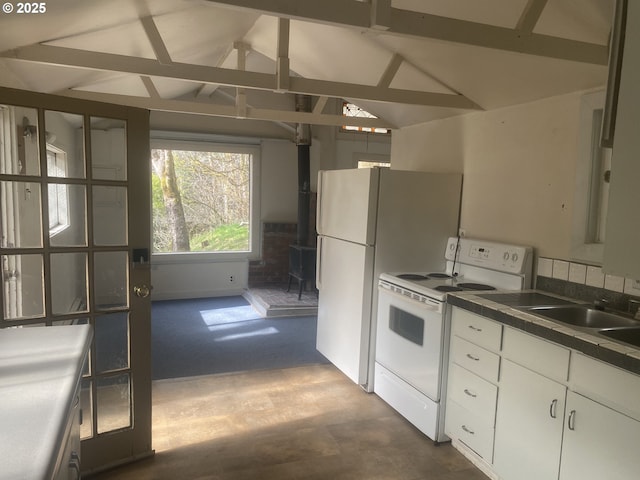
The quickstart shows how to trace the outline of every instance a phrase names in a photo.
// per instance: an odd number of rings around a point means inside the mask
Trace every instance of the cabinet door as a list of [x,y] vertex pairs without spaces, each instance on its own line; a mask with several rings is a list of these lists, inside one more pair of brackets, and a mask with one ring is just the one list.
[[494,456],[494,467],[503,480],[554,480],[558,478],[561,447],[566,390],[564,386],[507,360],[503,360],[499,389],[496,422]]
[[638,219],[635,209],[640,201],[640,190],[637,185],[640,172],[640,163],[637,158],[640,153],[640,142],[638,134],[638,126],[640,122],[640,94],[637,89],[640,81],[640,2],[628,1],[627,6],[627,15],[623,57],[620,81],[612,159],[610,188],[603,262],[607,273],[612,273],[631,278],[640,278],[640,264],[637,246],[640,242],[640,231]]
[[564,434],[561,465],[560,480],[602,480],[626,480],[638,477],[640,470],[640,457],[638,453],[638,442],[640,438],[640,422],[619,413],[578,394],[570,391],[567,398],[567,423]]

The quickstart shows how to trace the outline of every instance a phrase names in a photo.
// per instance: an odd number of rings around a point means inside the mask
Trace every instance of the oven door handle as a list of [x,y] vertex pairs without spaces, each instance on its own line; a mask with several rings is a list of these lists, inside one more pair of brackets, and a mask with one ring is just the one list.
[[424,302],[400,293],[393,291],[379,285],[380,295],[387,295],[391,297],[411,303],[422,308],[433,312],[442,313],[443,305],[441,302],[427,298]]

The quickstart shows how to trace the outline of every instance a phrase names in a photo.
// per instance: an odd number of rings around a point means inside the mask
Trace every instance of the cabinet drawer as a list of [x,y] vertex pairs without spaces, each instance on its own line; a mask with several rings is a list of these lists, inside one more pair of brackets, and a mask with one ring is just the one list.
[[498,355],[478,346],[459,337],[453,336],[451,342],[451,357],[453,362],[461,366],[487,380],[495,383],[498,379],[498,375],[500,359]]
[[452,363],[449,375],[448,392],[447,397],[454,401],[467,410],[471,412],[491,425],[494,425],[495,421],[497,393],[497,387],[476,375],[461,367]]
[[548,378],[561,382],[566,382],[568,377],[570,350],[560,346],[510,327],[505,327],[503,335],[502,355],[515,363],[530,369]]
[[496,352],[500,350],[502,333],[502,325],[489,319],[459,308],[454,308],[452,314],[452,333],[475,344]]
[[640,376],[634,374],[600,361],[594,359],[579,353],[575,353],[572,360],[569,381],[571,389],[635,419],[640,421],[640,405],[638,400],[640,396]]
[[460,406],[455,401],[449,400],[447,404],[445,426],[445,432],[449,437],[457,439],[465,444],[474,451],[488,463],[492,463],[494,430],[492,425],[480,419],[467,410]]

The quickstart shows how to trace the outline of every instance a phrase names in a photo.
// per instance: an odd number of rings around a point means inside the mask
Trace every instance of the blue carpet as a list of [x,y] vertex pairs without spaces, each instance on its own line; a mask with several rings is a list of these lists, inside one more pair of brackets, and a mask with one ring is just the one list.
[[315,349],[317,316],[274,318],[261,318],[243,297],[238,296],[204,299],[162,301],[152,302],[152,336],[153,380],[219,373],[225,373],[261,369],[287,368],[302,365],[329,362]]

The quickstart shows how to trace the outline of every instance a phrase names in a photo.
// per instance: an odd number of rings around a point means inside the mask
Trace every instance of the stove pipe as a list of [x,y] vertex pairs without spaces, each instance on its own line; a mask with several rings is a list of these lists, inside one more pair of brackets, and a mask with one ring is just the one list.
[[[297,124],[295,141],[298,149],[298,211],[297,234],[297,245],[304,246],[308,245],[310,213],[310,159],[311,129],[310,124]],[[311,112],[311,97],[307,95],[298,95],[296,97],[296,111],[305,112]]]

